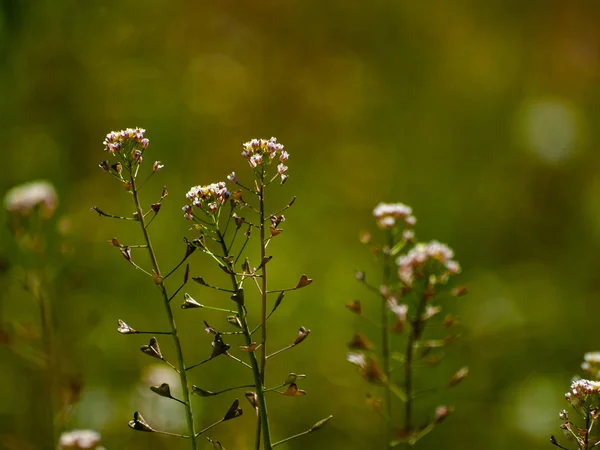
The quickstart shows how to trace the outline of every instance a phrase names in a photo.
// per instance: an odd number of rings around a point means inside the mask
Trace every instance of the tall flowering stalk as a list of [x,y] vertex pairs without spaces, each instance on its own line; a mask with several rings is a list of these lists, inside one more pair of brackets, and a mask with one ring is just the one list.
[[[444,387],[456,386],[467,374],[469,370],[464,366],[443,386],[417,390],[415,374],[419,365],[436,365],[443,356],[441,349],[454,341],[456,334],[452,333],[440,336],[429,333],[436,327],[427,326],[441,314],[441,307],[437,303],[444,295],[459,296],[467,292],[463,287],[448,289],[452,277],[461,271],[450,248],[436,241],[417,243],[413,229],[416,221],[411,208],[402,204],[389,204],[381,203],[373,210],[377,225],[384,233],[383,244],[372,244],[371,233],[361,233],[361,242],[371,245],[371,250],[381,264],[381,283],[375,286],[369,282],[364,272],[357,272],[357,279],[379,297],[379,321],[373,321],[379,329],[379,350],[367,337],[367,332],[357,331],[348,345],[350,351],[347,360],[359,367],[361,376],[368,382],[381,388],[383,398],[371,398],[370,402],[385,420],[385,449],[393,448],[403,444],[413,445],[426,435],[453,410],[448,406],[438,406],[425,426],[417,426],[414,410],[415,400],[425,393]],[[346,306],[354,314],[364,318],[361,300],[355,300]],[[448,314],[442,321],[443,328],[450,329],[455,323],[455,319]],[[403,405],[402,412],[395,405],[396,401]]]
[[[207,397],[219,394],[234,389],[253,388],[244,394],[257,414],[257,424],[255,448],[269,450],[291,439],[316,431],[331,417],[318,422],[309,429],[297,435],[275,442],[272,437],[267,404],[267,394],[272,393],[295,397],[306,394],[295,383],[306,375],[292,373],[280,384],[274,387],[267,387],[267,360],[298,345],[307,338],[311,330],[301,327],[291,343],[268,354],[271,343],[268,339],[268,320],[281,304],[286,293],[307,286],[313,281],[303,274],[295,286],[287,288],[271,288],[267,270],[272,258],[268,253],[268,245],[284,230],[280,227],[285,220],[284,212],[294,203],[295,198],[277,211],[267,212],[266,190],[278,182],[283,185],[288,177],[286,164],[289,154],[275,138],[270,139],[254,139],[244,144],[242,155],[248,162],[253,174],[253,184],[248,187],[240,181],[234,171],[226,178],[237,190],[230,191],[225,181],[192,187],[187,194],[188,203],[183,207],[184,217],[194,223],[192,229],[199,233],[192,242],[194,246],[209,256],[229,277],[229,287],[221,287],[210,284],[201,277],[192,277],[198,284],[228,294],[234,303],[234,309],[212,307],[198,303],[188,292],[184,296],[183,308],[203,308],[216,310],[229,314],[225,321],[237,331],[221,331],[205,322],[207,333],[213,336],[213,349],[209,357],[191,367],[199,366],[221,355],[232,358],[244,366],[251,372],[252,382],[214,392],[194,386],[194,393]],[[259,298],[258,305],[246,301],[245,286],[248,282],[257,289]],[[238,345],[238,351],[245,356],[237,357],[230,352],[231,346],[223,341],[241,335],[243,345]],[[258,232],[258,248],[253,257],[248,245],[253,234]],[[251,307],[261,320],[253,328],[249,323],[248,311]],[[252,215],[254,219],[245,217],[246,213]],[[256,332],[261,334],[259,340],[255,336]]]
[[[168,292],[166,282],[196,249],[191,243],[187,244],[183,260],[174,268],[165,274],[161,271],[156,253],[153,246],[149,231],[149,226],[160,211],[162,203],[168,193],[166,187],[162,189],[159,200],[145,208],[140,196],[142,185],[138,177],[149,142],[145,135],[145,130],[140,128],[129,128],[121,131],[109,133],[104,142],[105,150],[116,162],[104,161],[100,163],[100,169],[117,179],[131,196],[135,210],[131,218],[106,213],[96,207],[92,207],[100,216],[130,221],[138,223],[144,243],[140,245],[123,245],[115,237],[109,241],[131,265],[143,273],[157,288],[163,301],[164,309],[170,327],[169,331],[138,331],[119,319],[118,330],[121,334],[135,334],[170,335],[175,348],[176,363],[172,364],[163,356],[156,337],[152,337],[148,344],[142,346],[141,351],[147,355],[163,361],[179,375],[182,393],[182,399],[173,396],[169,385],[165,383],[149,388],[158,395],[182,404],[185,414],[187,426],[187,435],[153,429],[137,410],[128,425],[136,431],[153,432],[188,439],[193,450],[197,448],[196,438],[205,432],[224,421],[235,418],[243,413],[236,399],[222,418],[202,431],[196,431],[193,411],[190,399],[190,389],[187,372],[189,368],[185,364],[183,351],[171,303],[176,294],[186,285],[189,278],[189,266],[186,267],[182,282],[171,296]],[[149,258],[149,271],[134,260],[133,252],[142,249],[146,251]],[[152,166],[148,179],[164,166],[157,160]]]
[[42,351],[29,359],[42,365],[46,385],[44,393],[46,402],[48,429],[47,442],[56,443],[64,421],[67,404],[63,400],[64,395],[59,386],[66,381],[62,377],[56,342],[56,327],[50,290],[53,280],[51,266],[48,261],[49,251],[47,243],[55,211],[58,205],[58,196],[53,185],[47,181],[34,181],[14,187],[7,192],[4,198],[4,206],[9,214],[10,224],[9,228],[18,246],[26,261],[23,266],[24,275],[22,281],[23,286],[31,295],[39,309]]
[[[600,415],[600,352],[591,352],[584,355],[584,361],[581,366],[586,373],[589,379],[576,378],[571,384],[569,390],[565,395],[565,400],[569,403],[576,415],[576,421],[571,420],[569,413],[564,409],[558,414],[562,422],[561,427],[566,438],[575,444],[577,450],[589,450],[600,446],[600,432],[595,431]],[[550,441],[556,447],[566,450],[569,449],[559,443],[555,436],[551,436]]]

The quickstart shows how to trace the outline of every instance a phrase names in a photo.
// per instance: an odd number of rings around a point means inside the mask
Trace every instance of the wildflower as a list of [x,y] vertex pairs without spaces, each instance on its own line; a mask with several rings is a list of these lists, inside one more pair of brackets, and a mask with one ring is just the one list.
[[164,168],[164,165],[159,161],[155,161],[153,164],[153,169],[152,167],[153,172],[157,172],[163,168]]
[[236,184],[238,183],[238,179],[235,172],[233,172],[227,176],[227,179],[232,183]]
[[142,128],[137,127],[135,128],[129,128],[117,132],[113,131],[108,133],[103,143],[105,147],[105,151],[114,155],[118,154],[129,161],[134,161],[139,164],[142,163],[143,158],[142,156],[149,144],[149,140],[143,136],[146,130]]
[[62,433],[59,440],[59,450],[68,449],[95,449],[99,450],[104,447],[97,447],[97,445],[100,441],[101,437],[98,432],[91,430],[74,430]]
[[221,206],[225,204],[232,194],[226,187],[225,181],[203,186],[193,186],[186,195],[186,198],[191,201],[191,205],[185,205],[183,208],[185,218],[189,220],[193,220],[192,205],[202,209],[206,212],[212,215],[216,214]]
[[390,204],[380,203],[374,208],[373,213],[380,228],[386,229],[390,229],[394,227],[398,219],[403,219],[407,226],[413,226],[416,222],[416,218],[412,214],[412,208],[401,203]]
[[35,208],[39,206],[44,217],[51,217],[53,214],[58,204],[58,197],[54,187],[49,181],[34,181],[28,183],[22,184],[12,188],[6,194],[4,198],[5,207],[9,212],[21,215],[27,215]]
[[[251,167],[255,168],[263,163],[265,157],[268,157],[269,162],[273,160],[278,156],[281,163],[286,162],[290,155],[284,150],[284,146],[282,144],[278,143],[276,137],[272,137],[268,140],[264,139],[253,139],[243,144],[242,156],[247,159]],[[280,176],[285,170],[283,172],[279,172]]]
[[402,234],[402,239],[405,241],[409,242],[414,240],[415,234],[413,230],[404,230]]
[[416,245],[405,255],[399,257],[396,262],[398,267],[399,278],[408,286],[412,286],[420,271],[428,261],[435,261],[442,265],[442,272],[440,275],[442,280],[446,279],[448,276],[456,274],[460,272],[460,267],[459,263],[453,260],[454,254],[452,250],[448,246],[437,241],[432,241],[428,243],[420,243]]

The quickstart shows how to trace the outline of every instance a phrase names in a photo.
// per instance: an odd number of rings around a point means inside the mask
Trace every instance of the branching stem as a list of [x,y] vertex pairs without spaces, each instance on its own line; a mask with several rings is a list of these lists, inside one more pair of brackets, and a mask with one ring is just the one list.
[[[164,280],[161,275],[156,255],[151,242],[144,219],[140,200],[138,194],[135,177],[132,175],[130,178],[132,192],[143,235],[147,245],[152,266],[154,271],[161,281],[157,284],[160,290],[164,301],[165,308],[170,326],[177,357],[178,372],[180,377],[187,424],[190,436],[196,436],[193,414],[190,401],[190,396],[185,365],[180,341],[178,334],[174,317],[170,304],[170,298],[164,285]],[[191,446],[192,450],[197,450],[196,439],[190,439]]]

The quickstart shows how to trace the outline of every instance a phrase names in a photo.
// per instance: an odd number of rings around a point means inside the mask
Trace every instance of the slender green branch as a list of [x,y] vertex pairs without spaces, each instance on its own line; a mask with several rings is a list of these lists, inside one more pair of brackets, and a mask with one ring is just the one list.
[[[181,384],[187,424],[190,436],[196,436],[192,409],[190,402],[190,396],[186,371],[181,344],[178,334],[174,316],[170,304],[170,298],[164,285],[164,279],[162,278],[156,255],[144,221],[143,214],[136,184],[135,176],[130,176],[131,188],[138,216],[140,221],[141,229],[148,247],[149,254],[154,271],[159,280],[158,286],[163,297],[165,308],[172,333],[177,358],[178,370]],[[197,448],[195,439],[190,439],[192,450]]]
[[[261,391],[264,390],[266,375],[267,347],[267,263],[262,265],[261,308],[261,325],[262,337],[261,360],[260,374],[261,386]],[[264,174],[264,168],[263,170],[260,182],[259,192],[260,214],[259,218],[260,228],[260,241],[261,261],[266,261],[266,250],[265,221],[265,197]],[[260,418],[265,450],[272,450],[273,446],[271,442],[270,429],[266,407],[266,401],[261,412]]]
[[297,438],[311,433],[313,431],[311,430],[307,430],[303,432],[302,432],[284,439],[273,444],[273,447],[275,447],[289,441]]
[[252,366],[240,359],[236,357],[228,352],[227,351],[226,355],[234,360],[251,369],[252,369]]
[[406,395],[405,411],[404,426],[406,431],[412,430],[412,419],[414,394],[413,391],[413,375],[412,370],[414,354],[415,344],[421,337],[424,329],[424,323],[422,318],[427,302],[429,294],[427,281],[424,292],[419,301],[407,342],[405,367],[404,391]]
[[[267,434],[265,434],[265,447],[270,441],[270,437],[267,419],[268,420],[266,404],[264,384],[260,374],[259,364],[255,352],[249,352],[248,355],[253,374],[259,409],[259,414],[256,437],[255,450],[260,450],[261,434],[264,434],[264,428],[261,427],[261,423],[267,423]],[[247,314],[245,306],[241,303],[237,303],[238,309],[238,317],[242,326],[246,346],[252,345],[252,333],[250,332],[247,320]],[[220,244],[225,257],[229,257],[229,254],[225,238],[217,228],[217,239]],[[230,278],[234,293],[238,292],[241,287],[234,273],[230,273]]]
[[295,344],[291,344],[274,352],[266,357],[268,359],[276,355],[292,348],[295,347]]
[[[385,413],[388,417],[392,418],[392,392],[390,386],[391,367],[390,360],[390,333],[388,321],[389,310],[387,303],[387,299],[385,295],[381,295],[381,333],[382,347],[383,369],[386,381],[384,385],[384,407]],[[385,287],[390,285],[393,261],[389,252],[385,253],[383,272],[383,283]],[[389,450],[391,441],[393,434],[393,423],[385,422],[385,448]],[[391,231],[388,235],[388,243],[390,250],[393,244],[393,237]]]
[[196,438],[207,431],[218,425],[223,422],[223,419],[220,420],[210,425],[204,429],[198,432],[194,435],[195,437]]

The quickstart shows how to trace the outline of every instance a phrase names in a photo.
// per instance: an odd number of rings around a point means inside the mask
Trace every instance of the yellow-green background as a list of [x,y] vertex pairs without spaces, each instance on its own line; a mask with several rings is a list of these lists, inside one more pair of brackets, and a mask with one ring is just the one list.
[[[127,193],[98,169],[106,132],[132,126],[145,127],[151,143],[144,162],[159,159],[167,166],[145,190],[147,204],[156,200],[164,183],[170,194],[151,229],[164,269],[182,255],[182,238],[189,226],[180,213],[188,186],[222,180],[232,169],[247,178],[248,164],[240,157],[241,143],[253,137],[277,136],[290,152],[290,181],[272,196],[273,204],[283,204],[295,194],[299,200],[286,216],[285,231],[273,244],[273,284],[292,285],[303,272],[315,279],[313,286],[287,297],[272,327],[272,338],[283,345],[291,340],[301,324],[313,330],[308,341],[272,362],[272,385],[290,371],[310,374],[301,384],[307,397],[271,399],[275,439],[301,431],[329,413],[336,417],[325,430],[289,444],[288,449],[371,449],[381,442],[380,423],[363,400],[369,388],[345,359],[345,345],[358,324],[343,305],[359,297],[375,312],[376,300],[354,280],[355,269],[375,270],[369,251],[358,242],[358,231],[373,228],[372,208],[381,200],[411,204],[418,219],[417,234],[422,240],[437,238],[455,248],[470,295],[447,306],[461,317],[462,337],[430,381],[468,364],[471,372],[464,384],[423,404],[430,413],[439,402],[455,404],[456,413],[420,443],[422,448],[544,449],[551,433],[560,435],[558,413],[566,404],[562,397],[585,352],[599,349],[600,183],[597,124],[600,118],[600,3],[593,1],[294,1],[1,1],[0,6],[0,191],[39,177],[53,181],[60,194],[59,216],[69,219],[72,256],[50,259],[61,283],[53,288],[64,371],[83,376],[83,396],[70,415],[69,428],[99,429],[107,449],[179,449],[177,440],[130,431],[125,424],[148,395],[141,378],[152,361],[138,350],[146,337],[118,335],[115,320],[120,317],[136,328],[166,327],[160,297],[149,282],[104,241],[115,236],[125,243],[140,243],[135,224],[105,220],[88,211],[94,204],[108,212],[128,214],[132,209]],[[43,421],[44,382],[38,369],[22,358],[12,345],[0,346],[0,446],[15,442],[48,449]],[[0,279],[1,327],[17,335],[18,348],[36,345],[37,310],[18,282],[24,260],[5,227],[1,230],[0,255],[12,264]],[[200,320],[219,316],[176,309],[186,353],[199,360],[210,350]],[[231,361],[216,361],[192,372],[192,382],[214,391],[242,378],[244,369]],[[245,402],[245,415],[209,433],[229,450],[251,448],[254,418]],[[221,415],[235,394],[194,401],[202,425]],[[192,274],[227,282],[203,255],[194,255]],[[229,299],[192,284],[186,289],[199,300],[216,305],[228,304]],[[181,412],[166,399],[149,397],[171,417]],[[152,425],[161,410],[141,410]],[[167,339],[160,340],[165,355],[173,354]]]

